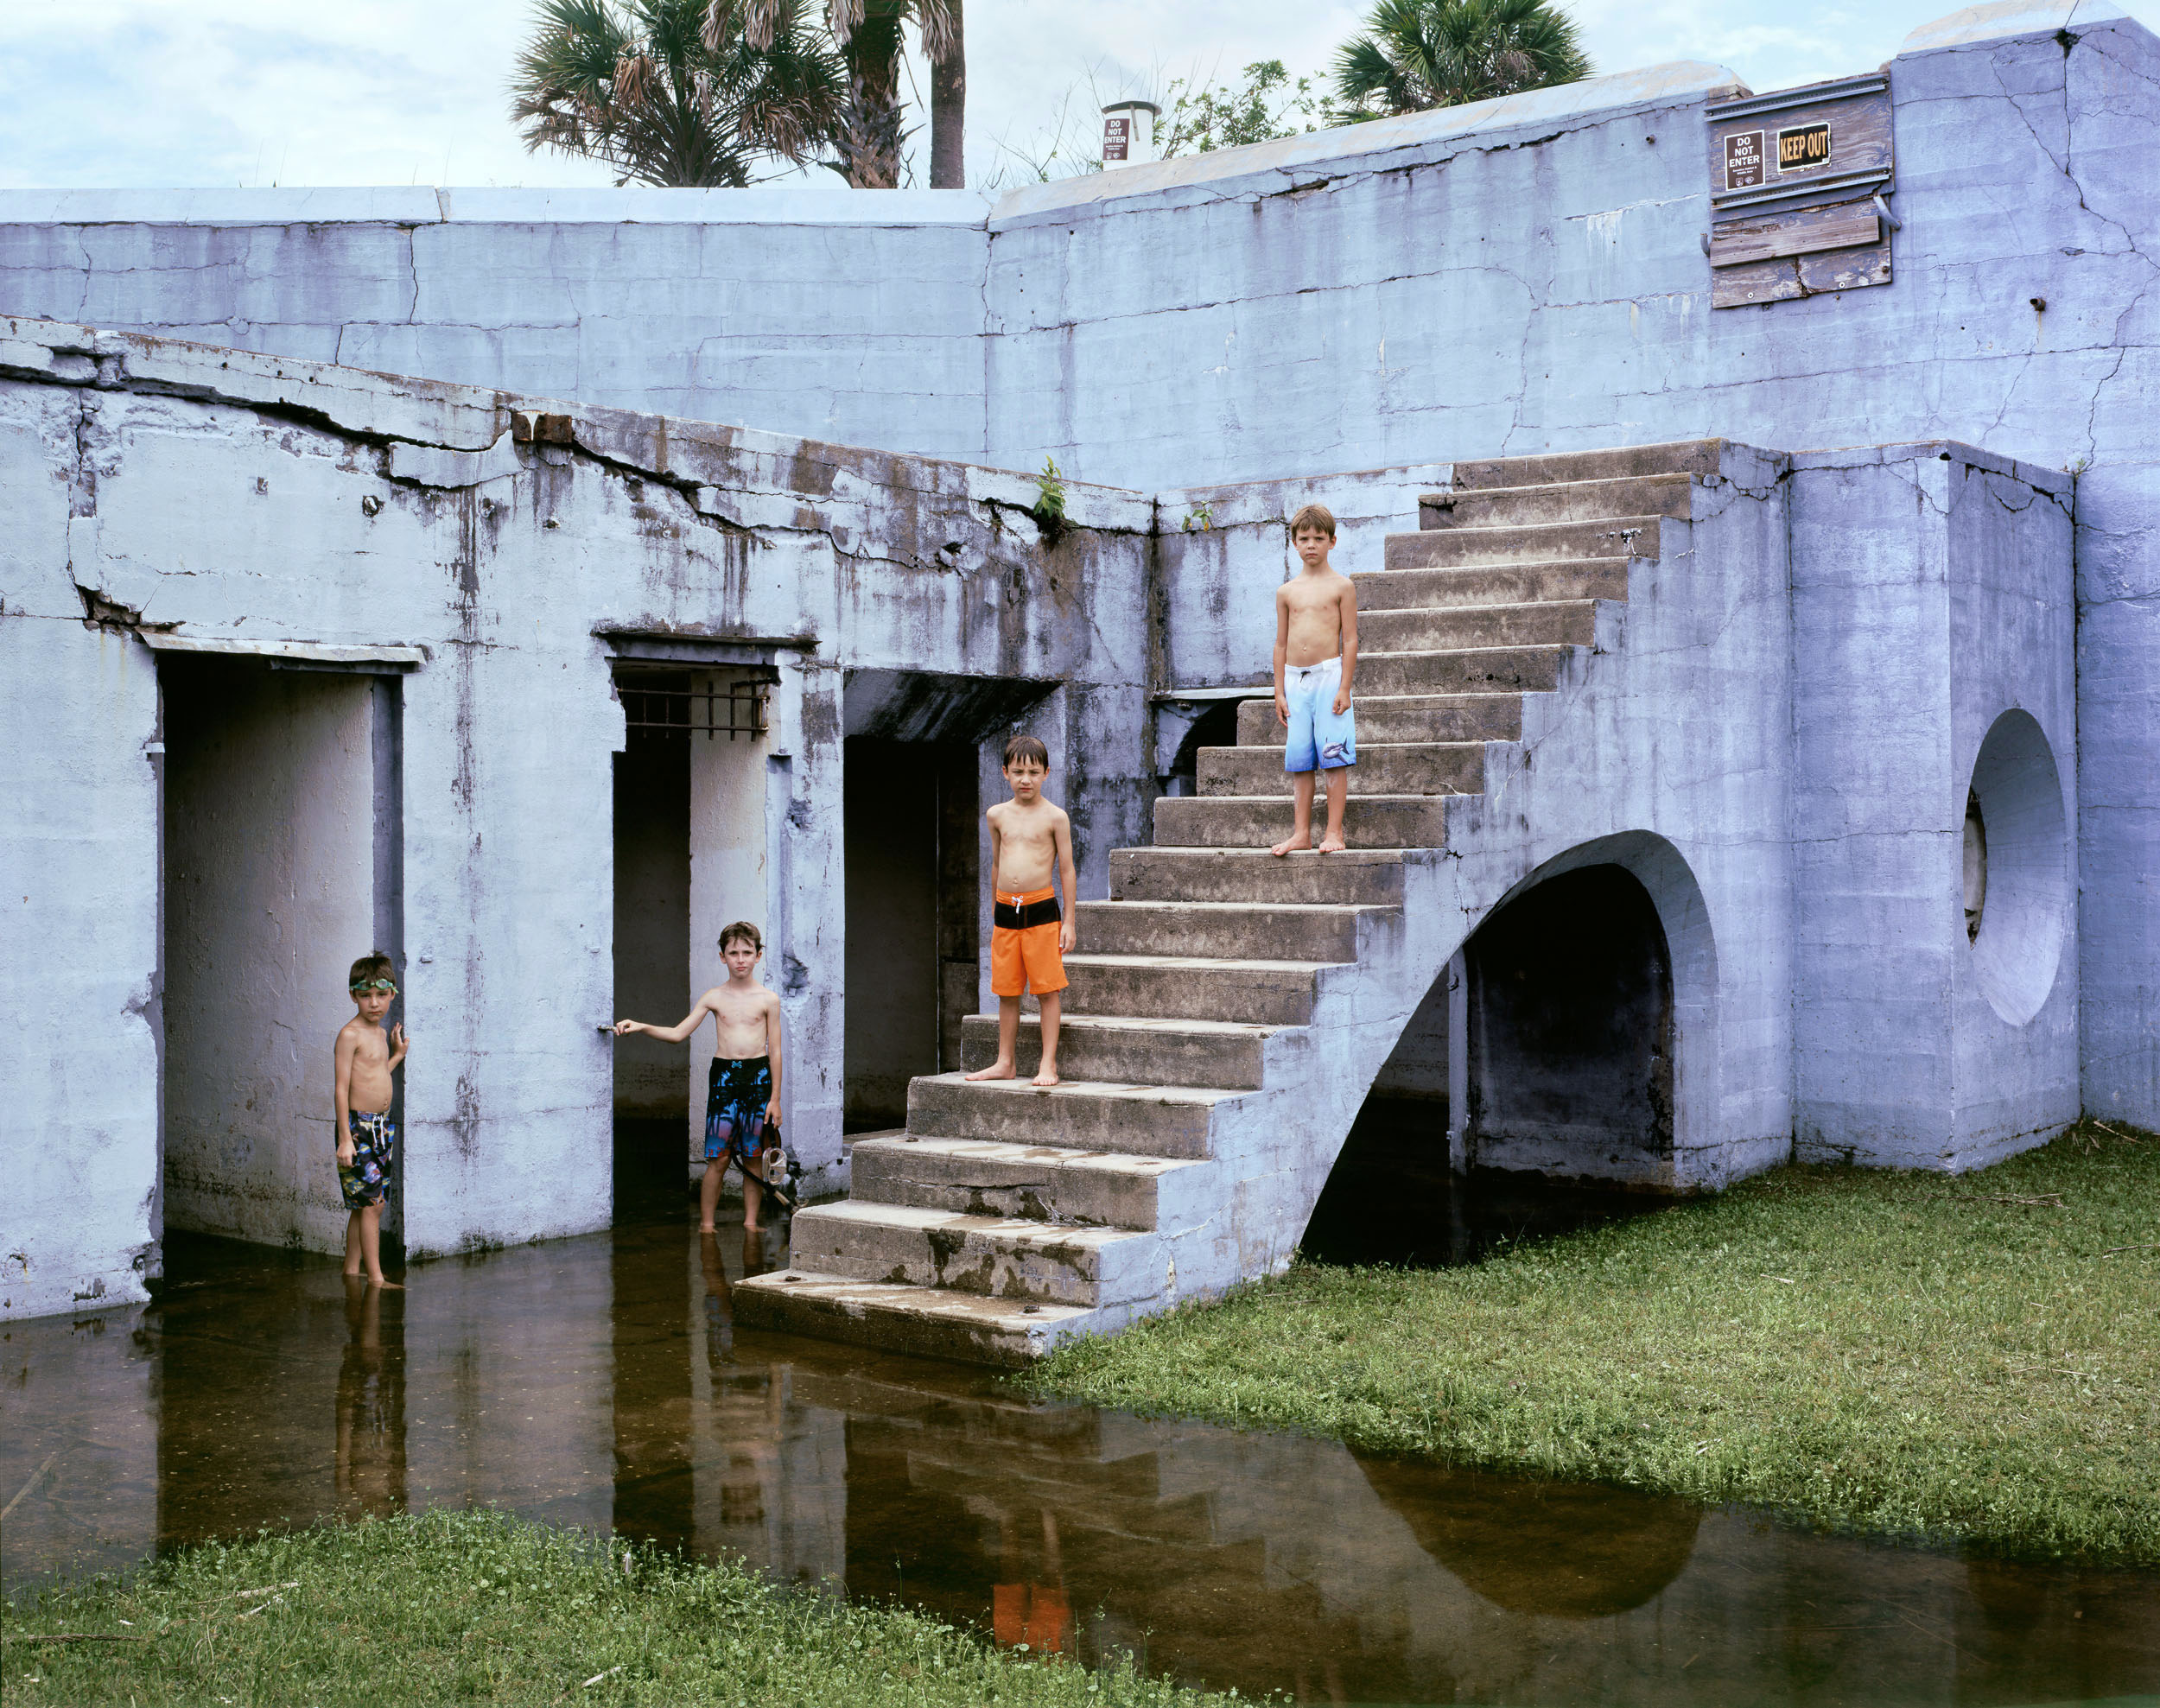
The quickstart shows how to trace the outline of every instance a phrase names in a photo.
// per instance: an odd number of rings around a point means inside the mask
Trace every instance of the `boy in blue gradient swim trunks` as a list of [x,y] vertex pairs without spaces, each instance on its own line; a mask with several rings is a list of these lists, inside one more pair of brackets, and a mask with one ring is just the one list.
[[739,920],[722,930],[719,945],[729,975],[725,985],[707,991],[683,1022],[666,1029],[626,1019],[615,1024],[617,1036],[641,1032],[674,1043],[687,1040],[709,1011],[716,1025],[716,1052],[708,1071],[704,1171],[700,1187],[701,1232],[712,1232],[721,1182],[731,1162],[742,1171],[746,1230],[758,1232],[762,1197],[768,1190],[785,1204],[788,1202],[780,1173],[785,1159],[780,1140],[782,1054],[782,1018],[778,994],[756,981],[755,972],[762,954],[762,936],[753,924]]
[[1278,634],[1274,651],[1274,698],[1279,720],[1287,729],[1285,769],[1292,774],[1295,815],[1292,835],[1271,849],[1277,857],[1314,848],[1312,833],[1316,771],[1327,777],[1328,822],[1318,852],[1324,854],[1345,849],[1344,821],[1349,771],[1356,761],[1355,722],[1351,704],[1357,649],[1356,593],[1352,582],[1333,568],[1329,558],[1336,539],[1335,518],[1325,506],[1307,504],[1290,519],[1291,540],[1301,561],[1302,571],[1277,590]]

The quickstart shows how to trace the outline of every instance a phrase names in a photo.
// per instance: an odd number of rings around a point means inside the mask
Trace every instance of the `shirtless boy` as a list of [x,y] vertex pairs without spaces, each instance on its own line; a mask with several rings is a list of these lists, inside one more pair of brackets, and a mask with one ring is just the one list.
[[1324,854],[1345,849],[1344,826],[1349,769],[1356,761],[1352,687],[1357,653],[1356,594],[1352,582],[1333,568],[1329,558],[1337,536],[1335,520],[1329,510],[1315,503],[1299,509],[1291,520],[1292,542],[1302,562],[1301,573],[1277,589],[1278,633],[1274,651],[1274,701],[1279,721],[1288,728],[1285,767],[1293,777],[1294,821],[1292,835],[1271,849],[1277,857],[1313,848],[1312,828],[1316,771],[1326,773],[1328,824],[1318,850]]
[[1075,927],[1051,888],[1054,873],[1068,907],[1075,898],[1077,880],[1068,815],[1041,796],[1049,757],[1043,743],[1032,736],[1016,735],[1005,749],[1003,772],[1013,798],[988,809],[994,900],[992,942],[992,988],[1000,1001],[999,1051],[993,1065],[965,1076],[971,1082],[1015,1077],[1021,996],[1031,989],[1039,998],[1041,1022],[1041,1064],[1032,1083],[1039,1089],[1055,1086],[1062,992],[1069,983],[1060,958],[1075,949]]
[[393,965],[388,956],[376,951],[353,962],[347,985],[359,1013],[339,1031],[334,1046],[334,1104],[337,1132],[336,1159],[342,1199],[349,1212],[343,1271],[347,1277],[359,1278],[364,1262],[368,1284],[391,1288],[381,1268],[379,1227],[395,1152],[396,1127],[391,1114],[395,1089],[391,1075],[409,1053],[402,1024],[385,1035],[381,1022],[397,994]]
[[770,1182],[778,1198],[783,1191],[772,1171],[785,1162],[781,1146],[782,1022],[778,997],[754,978],[762,951],[761,933],[748,921],[726,925],[718,942],[728,975],[726,984],[705,992],[689,1015],[674,1027],[663,1028],[631,1019],[619,1020],[613,1030],[619,1036],[639,1032],[678,1044],[690,1038],[708,1012],[716,1026],[715,1053],[709,1070],[705,1136],[706,1168],[700,1186],[701,1232],[712,1232],[721,1186],[730,1162],[740,1168],[744,1181],[745,1229],[757,1233],[764,1190]]

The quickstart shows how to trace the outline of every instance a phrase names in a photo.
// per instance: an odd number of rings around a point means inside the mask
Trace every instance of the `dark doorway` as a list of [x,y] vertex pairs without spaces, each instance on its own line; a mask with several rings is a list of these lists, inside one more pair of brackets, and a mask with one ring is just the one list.
[[[613,920],[614,1013],[669,1026],[683,1018],[692,1000],[689,953],[690,861],[690,733],[686,730],[645,727],[633,721],[613,765],[615,887]],[[640,1035],[617,1039],[613,1047],[614,1211],[619,1223],[681,1204],[684,1188],[689,1076],[686,1047]],[[688,677],[639,676],[638,688],[687,688]]]
[[[334,1038],[355,1014],[346,987],[353,961],[379,948],[402,972],[399,915],[398,682],[361,673],[294,668],[262,657],[179,655],[162,659],[162,928],[159,1008],[162,1044],[160,1216],[162,1226],[325,1253],[342,1253],[347,1221],[338,1188],[329,1065]],[[383,1227],[386,1255],[395,1255],[403,1176],[396,1175]],[[403,1004],[393,1004],[384,1024],[402,1023]]]
[[1485,921],[1468,943],[1468,1152],[1472,1164],[1530,1168],[1547,1174],[1635,1178],[1649,1159],[1670,1157],[1673,1140],[1673,994],[1669,950],[1655,905],[1639,881],[1621,866],[1597,865],[1563,873],[1529,890]]
[[905,741],[865,736],[847,739],[844,755],[845,962],[844,1124],[849,1133],[898,1127],[905,1122],[908,1082],[959,1064],[961,1019],[977,1006],[979,892],[978,752],[974,744],[962,741]]
[[1163,793],[1171,797],[1197,795],[1198,756],[1203,748],[1236,746],[1240,699],[1220,702],[1198,715],[1180,742],[1169,774],[1159,780]]

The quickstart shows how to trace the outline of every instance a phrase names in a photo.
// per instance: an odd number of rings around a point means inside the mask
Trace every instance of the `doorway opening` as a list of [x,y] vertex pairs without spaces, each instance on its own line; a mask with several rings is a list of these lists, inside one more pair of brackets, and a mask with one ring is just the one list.
[[[702,992],[726,980],[716,940],[726,924],[746,918],[766,932],[767,832],[765,819],[768,693],[776,672],[758,664],[687,669],[618,660],[615,689],[625,712],[625,746],[613,761],[613,988],[615,1014],[666,1027],[683,1020]],[[715,1033],[708,1019],[683,1044],[636,1035],[615,1040],[613,1098],[614,1219],[619,1225],[679,1213],[687,1184],[702,1171],[704,1103]]]
[[[354,1014],[346,987],[353,962],[379,949],[403,976],[399,757],[402,690],[398,679],[254,657],[167,653],[159,664],[164,754],[162,773],[161,1111],[160,1226],[314,1252],[343,1253],[347,1222],[336,1173],[330,1064],[334,1036]],[[382,1226],[385,1258],[397,1254],[403,1226],[401,1156]],[[384,1024],[403,1023],[401,1000]]]
[[1465,1146],[1471,1165],[1532,1171],[1558,1178],[1647,1181],[1661,1178],[1672,1154],[1674,1129],[1674,995],[1670,952],[1655,905],[1638,879],[1618,864],[1598,864],[1568,871],[1537,885],[1496,911],[1470,939],[1464,959],[1467,994]]
[[845,741],[843,794],[846,932],[845,958],[844,1128],[849,1134],[904,1126],[910,1079],[959,1067],[962,1020],[978,1006],[979,989],[981,758],[973,740],[905,740],[865,735]]

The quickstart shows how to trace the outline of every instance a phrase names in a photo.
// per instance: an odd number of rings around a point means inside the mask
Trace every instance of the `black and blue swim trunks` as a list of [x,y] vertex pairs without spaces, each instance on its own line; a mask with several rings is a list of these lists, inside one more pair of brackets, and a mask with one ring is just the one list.
[[764,1147],[766,1110],[773,1094],[769,1057],[746,1058],[713,1057],[709,1070],[704,1156],[708,1162],[727,1158],[747,1168]]
[[388,1112],[347,1111],[348,1130],[355,1150],[353,1162],[336,1165],[345,1208],[354,1211],[384,1204],[389,1189],[389,1174],[394,1160],[397,1128]]

